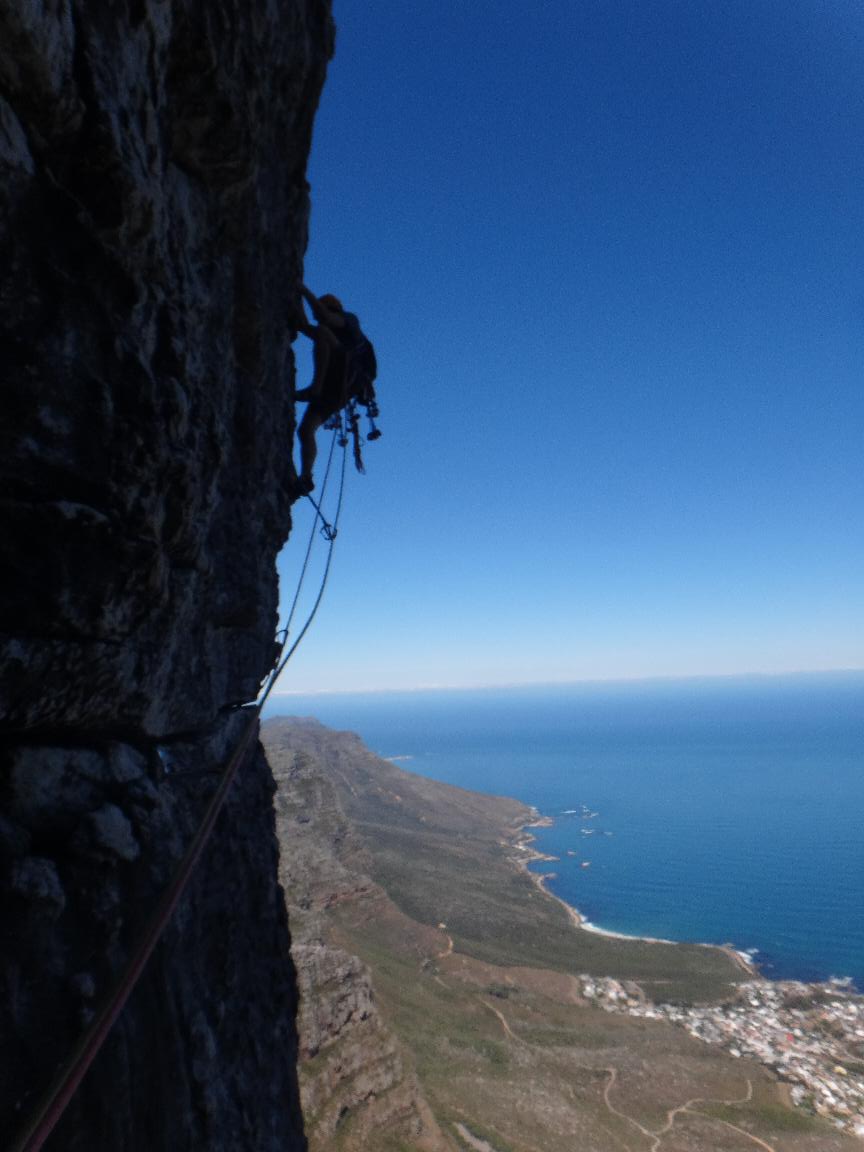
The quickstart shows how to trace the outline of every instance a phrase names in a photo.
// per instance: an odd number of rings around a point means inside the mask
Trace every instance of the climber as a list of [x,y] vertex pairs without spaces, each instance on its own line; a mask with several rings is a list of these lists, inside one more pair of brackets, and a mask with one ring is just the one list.
[[[309,494],[314,488],[312,471],[317,452],[316,431],[355,399],[370,409],[370,421],[377,412],[373,382],[377,373],[377,366],[373,347],[363,333],[357,316],[344,310],[340,301],[330,293],[317,299],[304,285],[302,293],[317,321],[317,326],[306,323],[305,315],[297,328],[314,342],[314,371],[311,385],[295,393],[295,399],[309,402],[298,429],[301,457],[301,467],[296,490],[298,495]],[[355,416],[352,424],[355,440],[355,459],[362,470],[359,460],[359,437]],[[380,435],[373,423],[372,440]]]

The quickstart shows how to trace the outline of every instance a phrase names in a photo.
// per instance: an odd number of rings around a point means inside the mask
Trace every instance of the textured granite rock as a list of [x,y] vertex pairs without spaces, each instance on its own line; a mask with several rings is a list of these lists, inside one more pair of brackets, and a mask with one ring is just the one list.
[[0,538],[0,709],[8,726],[122,734],[130,727],[156,737],[210,723],[216,707],[250,699],[270,662],[276,595],[272,564],[288,524],[293,430],[291,326],[306,239],[307,195],[304,172],[312,119],[331,34],[323,0],[274,2],[133,0],[109,6],[1,0],[0,13],[0,183],[3,187],[0,284],[3,425],[0,429],[0,492],[4,530]]
[[[294,421],[291,341],[309,216],[305,170],[313,118],[333,40],[328,0],[73,0],[0,0],[0,683],[0,1147],[4,1145],[100,1000],[181,855],[243,722],[235,706],[253,698],[272,661],[277,597],[274,559],[289,532]],[[47,1147],[91,1150],[290,1149],[303,1147],[296,1078],[295,985],[277,869],[269,770],[257,750],[247,758],[200,868],[129,1006]]]

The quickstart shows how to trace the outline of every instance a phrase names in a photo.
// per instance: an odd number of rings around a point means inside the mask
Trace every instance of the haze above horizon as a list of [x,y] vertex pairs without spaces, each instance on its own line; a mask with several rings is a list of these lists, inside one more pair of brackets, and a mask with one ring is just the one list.
[[589,679],[519,681],[486,683],[457,683],[420,684],[409,687],[378,685],[361,688],[277,689],[271,695],[271,700],[302,697],[419,695],[474,693],[555,691],[627,688],[661,689],[678,687],[763,685],[800,687],[805,681],[823,685],[846,683],[856,687],[864,686],[864,667],[821,670],[801,670],[785,672],[742,672],[734,673],[628,677],[624,676]]
[[[326,599],[313,628],[279,685],[280,691],[361,690],[383,685],[482,685],[829,670],[864,665],[864,534],[861,530],[864,336],[864,15],[850,6],[753,0],[701,7],[655,0],[543,4],[530,13],[513,0],[407,5],[401,0],[337,4],[338,42],[318,117],[310,173],[313,205],[306,279],[313,291],[333,291],[359,314],[379,353],[382,440],[366,448],[367,477],[351,476]],[[302,561],[309,508],[297,506],[297,526],[280,563],[284,600],[289,604]],[[297,342],[300,384],[309,375],[308,348]]]

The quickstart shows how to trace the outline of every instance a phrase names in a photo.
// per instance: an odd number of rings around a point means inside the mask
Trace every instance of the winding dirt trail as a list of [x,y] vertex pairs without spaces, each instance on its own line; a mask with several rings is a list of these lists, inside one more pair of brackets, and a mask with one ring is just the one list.
[[646,1128],[639,1122],[632,1117],[616,1108],[610,1100],[610,1094],[617,1081],[618,1071],[616,1067],[606,1067],[605,1071],[609,1078],[604,1086],[603,1099],[609,1112],[628,1122],[640,1131],[648,1139],[656,1142],[652,1144],[651,1152],[655,1152],[663,1140],[657,1134]]
[[453,937],[447,934],[447,947],[436,955],[436,959],[442,959],[452,955],[454,948]]
[[679,1106],[669,1110],[667,1114],[666,1122],[662,1128],[657,1130],[656,1135],[660,1136],[671,1130],[678,1115],[684,1113],[703,1114],[694,1111],[693,1106],[700,1103],[720,1103],[732,1106],[748,1103],[753,1097],[752,1083],[748,1078],[746,1094],[742,1097],[731,1100],[719,1101],[709,1101],[703,1098],[694,1098]]
[[[742,1128],[727,1121],[713,1117],[708,1117],[714,1121],[745,1137],[767,1152],[776,1152],[773,1146],[765,1141]],[[693,1115],[704,1115],[694,1111]]]
[[516,1044],[524,1047],[531,1048],[532,1046],[514,1033],[505,1017],[499,1009],[482,997],[478,997],[480,1003],[495,1015],[498,1019],[507,1037]]
[[644,1135],[652,1141],[649,1152],[659,1152],[663,1142],[663,1137],[671,1132],[674,1127],[676,1118],[681,1115],[689,1114],[723,1126],[744,1137],[766,1152],[778,1152],[773,1146],[759,1137],[730,1122],[700,1111],[695,1105],[717,1104],[729,1106],[739,1106],[747,1103],[752,1099],[753,1089],[751,1080],[747,1078],[747,1091],[743,1096],[730,1099],[693,1098],[678,1106],[667,1111],[666,1120],[663,1126],[655,1131],[650,1131],[632,1117],[614,1107],[608,1096],[617,1080],[617,1070],[613,1068],[606,1068],[609,1079],[604,1089],[604,1100],[610,1112],[631,1123]]
[[[608,1075],[603,1091],[603,1099],[608,1112],[633,1126],[650,1144],[648,1152],[660,1152],[665,1137],[671,1133],[679,1116],[692,1115],[724,1127],[747,1139],[764,1152],[777,1152],[776,1148],[766,1141],[743,1128],[728,1121],[701,1111],[695,1106],[715,1104],[730,1106],[740,1106],[751,1102],[753,1094],[753,1083],[748,1077],[746,1092],[741,1096],[729,1099],[718,1099],[696,1097],[668,1110],[662,1128],[651,1130],[633,1117],[616,1107],[611,1098],[611,1094],[618,1081],[618,1069],[612,1065],[602,1070]],[[481,1003],[497,1017],[507,1038],[514,1044],[528,1048],[534,1047],[514,1032],[503,1013],[486,999],[478,997]]]

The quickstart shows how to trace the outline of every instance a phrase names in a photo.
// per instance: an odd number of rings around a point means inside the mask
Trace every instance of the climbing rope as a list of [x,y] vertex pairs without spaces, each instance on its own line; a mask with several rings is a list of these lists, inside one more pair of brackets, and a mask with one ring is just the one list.
[[[271,672],[257,701],[243,706],[249,717],[191,842],[136,944],[120,978],[107,995],[92,1022],[60,1069],[9,1152],[39,1152],[59,1121],[127,1002],[189,882],[192,874],[209,839],[230,787],[243,760],[264,706],[276,681],[311,626],[322,600],[329,575],[344,493],[346,452],[343,447],[339,493],[324,571],[316,600],[298,636],[286,651],[291,626],[308,566],[317,523],[315,519],[297,589],[286,624],[279,634],[283,637]],[[322,501],[329,475],[338,433],[334,433],[322,488]]]
[[[304,584],[316,535],[317,518],[321,518],[329,533],[322,532],[330,545],[323,583],[325,583],[329,572],[329,560],[337,533],[337,528],[327,522],[316,503],[316,517],[313,521],[310,531],[304,558],[293,599],[285,625],[277,634],[279,641],[279,652],[262,691],[261,706],[265,702],[284,664],[280,663],[285,648]],[[335,431],[331,443],[321,489],[321,500],[323,501],[330,475],[334,453],[337,441],[337,434]],[[341,510],[345,475],[344,459],[345,455],[344,451],[336,516],[333,521],[337,524]],[[303,635],[314,617],[314,612],[304,627]],[[316,612],[320,597],[314,608]]]

